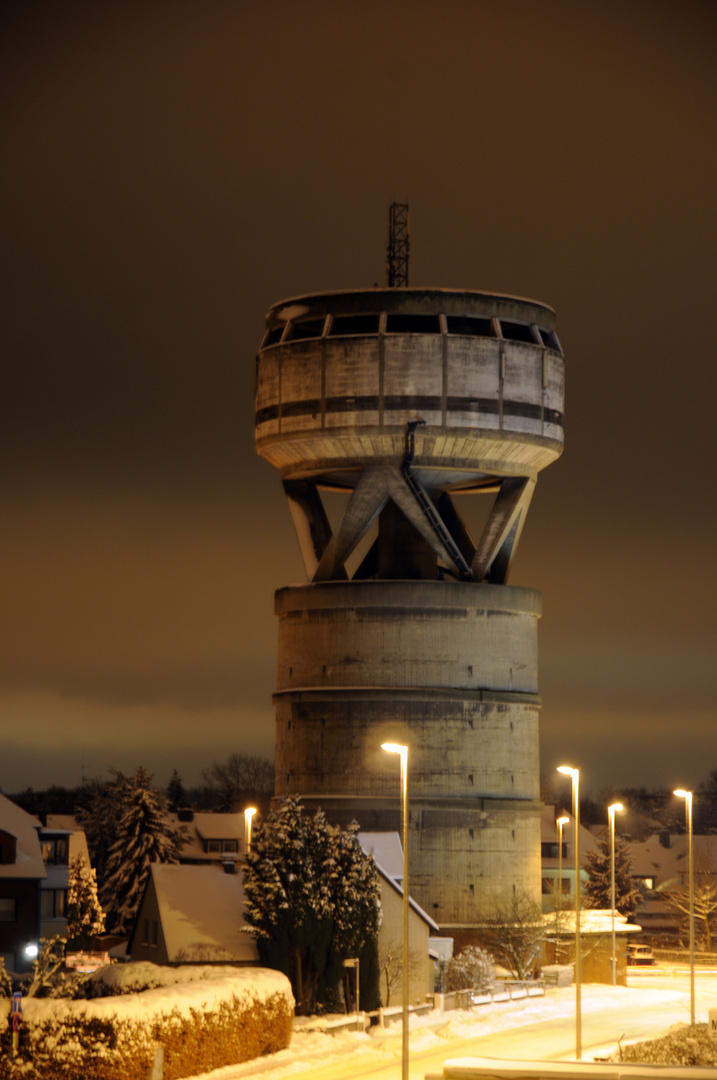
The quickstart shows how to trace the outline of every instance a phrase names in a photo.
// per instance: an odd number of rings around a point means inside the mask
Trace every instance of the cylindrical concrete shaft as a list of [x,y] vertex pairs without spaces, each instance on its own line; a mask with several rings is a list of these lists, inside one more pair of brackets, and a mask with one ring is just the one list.
[[398,829],[399,810],[397,785],[380,747],[384,740],[409,744],[412,845],[412,892],[444,928],[474,923],[479,913],[504,900],[514,885],[539,900],[537,621],[540,614],[540,594],[530,589],[451,582],[365,581],[302,586],[279,590],[275,598],[279,624],[279,671],[277,696],[276,793],[301,792],[308,807],[321,806],[333,820],[358,819],[364,830]]

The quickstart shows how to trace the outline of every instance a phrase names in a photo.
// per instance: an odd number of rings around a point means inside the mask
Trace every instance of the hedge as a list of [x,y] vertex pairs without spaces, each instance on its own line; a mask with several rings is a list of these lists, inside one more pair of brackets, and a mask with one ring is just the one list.
[[164,1048],[164,1080],[178,1080],[287,1048],[291,1038],[294,1004],[288,980],[278,972],[248,968],[215,978],[196,979],[196,968],[192,973],[194,980],[139,993],[87,1001],[71,1001],[64,999],[24,999],[19,1053],[13,1057],[8,1000],[0,1001],[0,1080],[133,1080],[148,1080],[158,1045]]

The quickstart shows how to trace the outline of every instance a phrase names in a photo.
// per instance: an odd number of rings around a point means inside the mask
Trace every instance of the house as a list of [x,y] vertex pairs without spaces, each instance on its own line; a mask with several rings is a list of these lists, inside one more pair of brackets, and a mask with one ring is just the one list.
[[[541,854],[542,906],[544,912],[554,911],[556,898],[559,894],[557,880],[559,871],[562,879],[560,891],[565,902],[575,897],[575,821],[572,815],[552,805],[544,805],[541,815]],[[597,850],[598,840],[589,829],[580,825],[580,879],[582,892],[589,877],[583,866],[587,853]],[[556,822],[559,817],[565,817],[569,820],[562,827],[562,855],[560,851],[560,829]]]
[[8,970],[21,972],[29,969],[41,934],[41,886],[47,877],[40,842],[40,821],[0,794],[0,956]]
[[[382,918],[378,937],[379,965],[381,969],[380,992],[384,1003],[396,1004],[401,1002],[402,996],[403,892],[404,864],[402,847],[398,832],[369,833],[359,832],[359,838],[364,852],[373,856],[379,876]],[[440,933],[438,925],[409,895],[409,998],[413,1003],[424,999],[433,991],[435,962],[439,959],[430,943],[430,938]],[[387,992],[385,972],[390,969],[390,992]]]
[[132,961],[149,961],[161,965],[185,963],[213,963],[220,962],[244,965],[258,965],[258,952],[253,938],[244,931],[246,924],[243,913],[245,900],[241,874],[226,869],[220,865],[152,864],[131,936],[127,946],[127,953]]
[[[581,909],[580,916],[582,971],[582,982],[612,984],[612,912],[608,909]],[[547,964],[572,965],[575,959],[575,910],[566,909],[552,916],[544,915],[547,925],[547,931],[544,949]],[[626,917],[615,912],[615,935],[616,979],[617,985],[627,985],[627,943],[631,937],[640,933],[642,927],[628,922]]]
[[84,835],[70,819],[52,819],[45,825],[4,796],[0,794],[0,953],[8,970],[21,972],[29,969],[36,954],[40,939],[64,934],[67,927],[65,909],[69,876],[69,863],[72,854],[88,851]]
[[[664,831],[650,837],[645,841],[631,841],[629,845],[632,862],[632,876],[641,889],[644,899],[635,914],[648,936],[679,936],[685,920],[665,896],[672,890],[687,892],[689,887],[688,839],[687,834],[674,834]],[[693,835],[693,858],[696,895],[702,890],[717,891],[717,835]],[[704,922],[698,919],[695,924],[698,937]]]
[[197,812],[190,810],[181,810],[176,814],[168,814],[168,822],[173,831],[182,828],[185,839],[178,857],[180,863],[190,865],[203,865],[226,862],[236,864],[246,849],[246,826],[245,815],[241,813],[223,813]]

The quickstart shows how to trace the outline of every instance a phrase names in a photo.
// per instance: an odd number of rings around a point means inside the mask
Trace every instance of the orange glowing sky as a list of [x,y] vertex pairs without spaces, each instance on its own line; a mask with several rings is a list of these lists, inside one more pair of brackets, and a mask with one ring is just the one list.
[[533,297],[555,307],[567,364],[566,453],[540,477],[511,581],[543,589],[544,613],[540,628],[543,769],[549,775],[560,758],[581,766],[589,790],[608,784],[697,786],[717,764],[713,714],[717,685],[715,486],[717,192],[717,8],[709,2],[459,2],[169,2],[14,4],[0,17],[3,400],[1,432],[0,786],[6,793],[144,765],[164,784],[175,765],[189,784],[214,760],[234,750],[272,754],[275,652],[272,590],[304,576],[278,476],[253,454],[252,363],[269,305],[297,293],[383,283],[388,204],[394,198],[411,203],[411,284],[485,289]]

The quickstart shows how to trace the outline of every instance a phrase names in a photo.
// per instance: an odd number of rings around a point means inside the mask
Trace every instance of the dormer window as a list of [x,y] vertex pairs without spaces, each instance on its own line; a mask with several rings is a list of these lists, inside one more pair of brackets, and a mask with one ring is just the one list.
[[46,838],[41,836],[41,843],[42,857],[45,865],[61,865],[65,866],[69,864],[69,845],[67,836],[61,836]]

